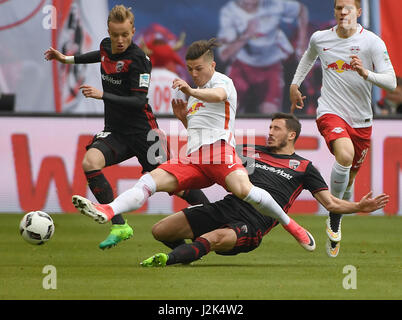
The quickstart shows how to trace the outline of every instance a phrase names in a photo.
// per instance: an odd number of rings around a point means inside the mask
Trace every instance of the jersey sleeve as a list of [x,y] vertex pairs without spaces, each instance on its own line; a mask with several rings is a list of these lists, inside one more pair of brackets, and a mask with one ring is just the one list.
[[131,95],[141,94],[142,93],[146,95],[148,91],[151,79],[151,72],[152,66],[150,60],[147,55],[142,56],[137,56],[133,61],[130,66],[130,89]]
[[373,38],[377,40],[375,42],[371,47],[370,45],[372,55],[373,65],[374,63],[375,72],[382,73],[387,71],[394,70],[389,56],[388,51],[385,44],[383,40],[378,37]]
[[101,62],[101,57],[100,50],[95,50],[97,51],[93,51],[83,54],[74,55],[74,63],[77,64],[83,64],[96,63]]
[[225,90],[227,97],[228,100],[230,96],[231,96],[233,92],[232,91],[234,86],[232,81],[230,78],[226,77],[215,77],[211,85],[211,88],[222,88]]
[[314,32],[310,39],[309,46],[307,50],[308,54],[310,58],[315,60],[318,56],[318,52],[316,44],[317,43],[317,39],[319,36],[319,32]]
[[313,194],[320,191],[324,190],[328,190],[328,186],[322,176],[319,172],[313,165],[311,162],[310,162],[307,168],[306,173],[304,180],[304,187]]
[[310,39],[309,45],[307,49],[303,55],[296,70],[294,77],[292,81],[292,84],[296,84],[300,87],[301,83],[302,83],[309,72],[312,68],[318,56],[318,52],[316,46],[316,41],[317,33],[314,33]]

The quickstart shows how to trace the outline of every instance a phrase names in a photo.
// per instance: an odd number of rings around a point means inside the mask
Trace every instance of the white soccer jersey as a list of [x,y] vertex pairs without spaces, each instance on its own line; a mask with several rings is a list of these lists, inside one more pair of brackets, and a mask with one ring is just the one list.
[[222,139],[235,148],[234,128],[237,103],[237,93],[232,80],[224,74],[215,71],[212,77],[202,88],[222,88],[226,91],[227,97],[225,101],[214,103],[205,102],[191,96],[188,101],[187,108],[187,130],[188,132],[187,155],[197,150],[203,145],[208,145]]
[[[225,42],[232,42],[239,38],[246,30],[250,20],[258,20],[257,36],[249,40],[245,46],[239,51],[236,57],[239,60],[249,65],[258,67],[271,65],[276,63],[281,60],[286,59],[294,50],[287,37],[280,27],[280,23],[291,23],[298,17],[301,7],[299,2],[278,0],[261,0],[258,8],[255,13],[249,13],[244,10],[234,1],[229,2],[220,10],[220,28],[217,37]],[[226,47],[222,46],[217,50],[222,51]]]
[[321,96],[318,100],[317,118],[329,113],[337,115],[343,119],[351,126],[356,128],[372,126],[372,116],[371,97],[372,83],[364,79],[355,71],[350,67],[351,55],[357,55],[363,61],[363,67],[370,71],[374,71],[378,73],[384,73],[393,69],[385,44],[378,36],[358,25],[356,33],[350,37],[345,39],[338,36],[336,32],[336,27],[323,31],[318,31],[313,34],[311,38],[309,47],[306,53],[310,59],[319,57],[321,62],[323,77]]

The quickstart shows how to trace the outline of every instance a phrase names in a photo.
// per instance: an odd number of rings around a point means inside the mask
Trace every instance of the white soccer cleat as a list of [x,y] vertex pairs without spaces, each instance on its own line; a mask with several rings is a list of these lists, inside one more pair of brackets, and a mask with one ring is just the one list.
[[313,237],[311,233],[306,230],[305,231],[309,239],[308,244],[306,241],[306,243],[299,241],[298,241],[301,246],[306,250],[311,252],[315,250],[316,246],[315,239]]
[[97,223],[103,224],[111,220],[114,215],[112,208],[108,205],[96,204],[87,199],[83,197],[75,194],[72,198],[72,202],[76,209],[77,209],[83,214],[94,219]]
[[334,258],[338,256],[340,249],[340,242],[333,242],[329,239],[327,239],[326,246],[326,251],[328,256],[332,258]]
[[334,242],[340,242],[341,240],[341,221],[340,219],[338,230],[338,232],[334,232],[331,228],[330,222],[330,218],[328,217],[326,221],[326,232],[327,234],[329,239]]

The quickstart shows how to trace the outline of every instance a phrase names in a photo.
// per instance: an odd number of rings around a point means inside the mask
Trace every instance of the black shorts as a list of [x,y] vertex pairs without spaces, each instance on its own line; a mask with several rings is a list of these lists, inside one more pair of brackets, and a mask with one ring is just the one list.
[[196,238],[204,234],[220,228],[230,228],[234,230],[237,236],[237,241],[235,246],[232,250],[223,252],[216,252],[217,254],[226,255],[236,255],[243,252],[248,252],[257,248],[260,244],[264,235],[268,233],[272,228],[278,224],[277,220],[270,217],[264,216],[258,212],[250,205],[232,195],[225,197],[223,200],[204,205],[198,205],[183,209],[184,213]]
[[149,172],[156,168],[160,164],[166,161],[170,158],[170,153],[166,142],[166,138],[164,134],[158,130],[154,130],[152,134],[148,135],[148,132],[144,132],[125,135],[120,133],[103,131],[95,135],[91,143],[85,147],[86,149],[95,148],[101,151],[104,156],[106,164],[106,167],[123,162],[124,161],[133,157],[137,157],[139,162],[143,168],[143,172]]

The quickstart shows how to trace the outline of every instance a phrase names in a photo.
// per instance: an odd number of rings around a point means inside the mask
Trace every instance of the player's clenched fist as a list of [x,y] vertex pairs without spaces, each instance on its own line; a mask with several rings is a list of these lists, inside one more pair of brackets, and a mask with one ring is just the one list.
[[187,102],[181,99],[173,99],[172,102],[172,109],[174,114],[178,119],[182,121],[186,128],[187,121],[186,119],[187,113]]
[[191,88],[186,81],[183,80],[179,78],[177,78],[173,80],[172,88],[175,89],[177,89],[188,95],[191,95]]

